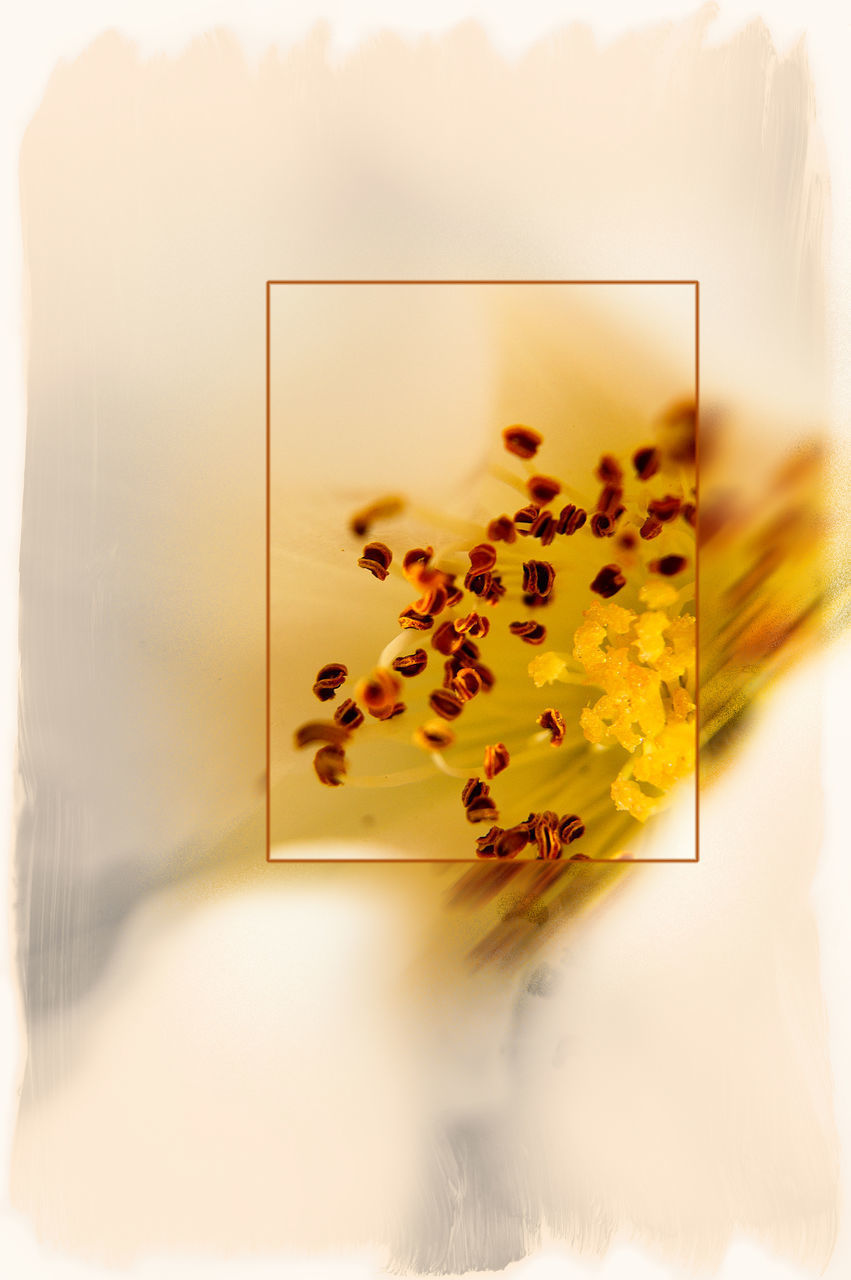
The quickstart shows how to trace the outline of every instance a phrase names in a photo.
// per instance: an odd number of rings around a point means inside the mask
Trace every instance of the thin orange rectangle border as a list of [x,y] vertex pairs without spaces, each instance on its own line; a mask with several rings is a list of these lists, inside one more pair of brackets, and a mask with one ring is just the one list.
[[[283,865],[297,863],[343,864],[347,863],[501,865],[482,858],[271,858],[271,473],[271,291],[273,286],[362,285],[683,285],[695,288],[695,504],[697,509],[695,532],[695,602],[696,622],[695,653],[696,688],[695,743],[695,858],[584,858],[578,861],[564,859],[564,865],[603,864],[615,865],[682,864],[694,865],[700,862],[700,606],[699,598],[700,492],[700,284],[699,280],[674,279],[670,280],[459,279],[271,279],[266,282],[266,662],[266,863]],[[523,859],[531,865],[537,865],[538,859]]]

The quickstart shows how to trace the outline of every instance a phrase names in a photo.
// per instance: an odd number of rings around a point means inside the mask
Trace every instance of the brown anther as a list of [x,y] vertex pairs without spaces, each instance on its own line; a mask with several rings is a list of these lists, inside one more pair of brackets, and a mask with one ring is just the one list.
[[499,574],[490,574],[486,591],[482,594],[481,598],[487,603],[493,605],[497,603],[505,595],[506,591]]
[[536,828],[535,836],[538,852],[536,857],[547,860],[554,860],[560,858],[561,854],[562,844],[556,832],[550,826],[542,824]]
[[615,457],[609,454],[603,454],[600,459],[597,467],[595,473],[598,479],[605,484],[621,485],[623,478],[622,468]]
[[496,845],[497,841],[503,834],[503,830],[497,826],[492,826],[488,832],[483,836],[477,838],[476,843],[476,848],[477,856],[484,858],[492,858],[496,856]]
[[350,528],[356,537],[364,537],[376,521],[398,515],[404,508],[403,500],[395,496],[388,496],[375,502],[364,508],[351,517]]
[[507,451],[521,458],[526,459],[533,457],[543,441],[543,437],[535,430],[522,424],[515,424],[504,429],[502,434],[505,447]]
[[422,616],[430,615],[433,617],[438,615],[447,607],[448,595],[445,585],[441,582],[437,582],[426,591],[424,595],[414,602],[413,609]]
[[484,598],[489,592],[491,585],[491,576],[489,572],[485,571],[478,571],[471,568],[467,573],[464,580],[465,588],[473,594]]
[[421,673],[427,665],[427,652],[419,647],[414,653],[396,658],[392,664],[393,669],[406,678],[411,678]]
[[559,822],[557,829],[557,833],[559,838],[563,844],[569,844],[580,838],[585,832],[585,828],[580,818],[576,815],[565,815]]
[[550,598],[542,597],[535,593],[525,593],[522,597],[523,604],[532,609],[536,609],[548,606],[551,602]]
[[568,536],[572,535],[586,523],[587,514],[582,508],[578,508],[571,504],[567,504],[560,513],[557,526],[557,532]]
[[503,541],[507,543],[513,543],[516,539],[517,534],[514,524],[509,516],[504,514],[491,521],[487,528],[487,537],[492,542]]
[[465,808],[472,802],[480,797],[489,795],[489,789],[486,783],[482,782],[480,778],[474,777],[468,779],[462,791],[461,801]]
[[536,594],[545,599],[550,595],[555,580],[555,570],[549,562],[531,560],[523,563],[523,591],[529,594]]
[[546,810],[535,815],[536,829],[545,826],[554,831],[556,830],[559,820],[558,814],[550,810]]
[[313,692],[320,701],[326,701],[335,697],[337,689],[344,683],[348,673],[346,666],[338,663],[331,663],[322,667],[318,673],[313,688]]
[[314,756],[314,769],[321,783],[330,786],[340,786],[347,771],[347,766],[345,754],[342,748],[336,745],[327,745],[320,748]]
[[496,562],[496,549],[488,543],[479,543],[467,553],[470,561],[472,572],[483,572],[492,569]]
[[527,482],[527,487],[531,498],[534,503],[543,506],[552,501],[561,491],[561,486],[558,480],[552,477],[540,475],[534,475]]
[[628,529],[622,532],[618,537],[618,545],[625,550],[633,550],[637,544],[637,538],[633,530]]
[[462,702],[470,701],[482,688],[482,680],[477,671],[471,667],[463,667],[452,680],[452,690]]
[[362,555],[358,562],[359,567],[367,569],[377,578],[382,581],[386,579],[392,558],[392,551],[382,542],[370,542],[364,547]]
[[383,721],[388,720],[400,715],[405,712],[407,708],[405,703],[397,702],[385,712],[376,717]]
[[690,502],[683,505],[680,513],[685,521],[692,527],[696,526],[697,510],[695,503]]
[[513,523],[517,533],[521,536],[528,536],[533,526],[539,515],[539,508],[533,504],[528,504],[516,512],[513,519]]
[[403,558],[403,572],[408,579],[419,585],[423,575],[422,571],[428,566],[433,553],[433,547],[415,548],[408,551]]
[[452,746],[455,740],[455,735],[442,721],[433,719],[416,728],[413,737],[414,743],[426,751],[440,751]]
[[591,515],[590,525],[593,535],[600,538],[613,536],[616,530],[615,522],[610,515],[604,512],[597,511]]
[[557,522],[554,516],[549,512],[543,511],[538,516],[530,528],[529,535],[541,541],[542,545],[547,546],[553,542],[557,529]]
[[547,708],[537,719],[537,724],[550,733],[551,746],[560,746],[565,738],[566,724],[563,714],[555,708]]
[[527,621],[509,623],[509,629],[510,633],[520,638],[526,643],[533,645],[540,645],[546,640],[546,629],[542,624],[532,620]]
[[661,462],[659,451],[653,446],[638,449],[633,455],[632,462],[638,479],[645,481],[651,478],[658,472]]
[[688,562],[686,557],[679,555],[669,555],[649,563],[649,571],[666,576],[672,576],[681,572],[686,566]]
[[610,598],[619,592],[626,584],[626,580],[617,564],[609,564],[602,568],[589,586],[592,591],[606,599]]
[[481,690],[486,693],[491,691],[495,683],[495,677],[493,672],[485,665],[479,662],[473,662],[470,664],[481,680]]
[[495,848],[496,856],[502,858],[512,858],[522,851],[529,842],[530,836],[525,824],[520,825],[507,829],[498,836],[495,842]]
[[369,714],[379,719],[386,719],[393,713],[401,690],[401,680],[387,668],[379,668],[373,672],[371,676],[359,682],[356,691],[357,699],[366,709]]
[[332,721],[312,721],[299,726],[294,735],[294,745],[300,749],[317,742],[341,745],[346,741],[349,735],[348,729],[339,724]]
[[448,720],[455,719],[460,713],[463,708],[463,703],[451,689],[441,688],[432,692],[429,697],[429,705],[436,714],[442,718]]
[[446,607],[451,608],[461,603],[463,599],[463,591],[454,584],[454,575],[446,575],[446,584],[447,593]]
[[463,638],[459,635],[454,622],[450,620],[442,623],[435,630],[431,638],[432,647],[440,653],[447,656],[457,651],[463,642]]
[[649,515],[644,522],[640,530],[640,535],[643,540],[651,540],[656,537],[661,533],[663,526],[662,522],[655,515]]
[[348,730],[354,730],[364,722],[364,715],[355,702],[350,697],[340,704],[334,712],[334,721]]
[[471,613],[460,619],[456,619],[454,625],[455,629],[459,634],[481,639],[488,634],[490,627],[490,622],[488,618],[475,612]]
[[403,629],[413,629],[421,631],[430,630],[435,620],[431,614],[418,611],[414,606],[409,606],[400,613],[398,617],[399,626]]
[[484,752],[484,770],[486,778],[490,780],[507,768],[510,761],[510,756],[506,745],[500,742],[494,745],[486,745]]
[[499,816],[498,810],[492,798],[488,795],[484,795],[469,803],[466,807],[466,816],[468,821],[472,823],[485,822],[494,822],[498,820]]
[[667,495],[663,498],[651,500],[648,504],[648,513],[664,523],[670,522],[679,514],[682,504],[680,498],[674,495]]
[[597,512],[604,512],[615,518],[615,512],[622,509],[623,486],[611,483],[604,486],[599,495],[596,508]]

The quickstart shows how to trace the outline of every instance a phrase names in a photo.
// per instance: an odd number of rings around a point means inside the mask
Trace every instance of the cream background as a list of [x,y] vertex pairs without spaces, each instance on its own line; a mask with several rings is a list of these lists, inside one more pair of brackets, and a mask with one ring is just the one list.
[[[12,169],[15,140],[37,100],[44,78],[57,55],[81,48],[93,34],[122,14],[125,30],[144,35],[149,48],[165,38],[177,49],[184,33],[227,19],[226,6],[149,5],[143,18],[136,4],[115,7],[81,4],[61,12],[55,4],[32,8],[14,19],[22,37],[8,42],[3,56],[12,62],[4,81],[14,98],[5,123],[4,179]],[[848,110],[841,12],[826,4],[809,8],[810,45],[816,83],[825,96],[838,231],[839,259],[832,278],[840,286],[835,313],[846,326],[839,336],[839,348],[848,351],[848,173],[841,170],[843,122],[851,117]],[[847,934],[843,927],[841,903],[849,900],[847,874],[840,864],[843,830],[839,797],[833,812],[832,855],[823,862],[818,898],[825,962],[825,982],[836,1040],[834,1068],[838,1083],[850,1079],[848,1025],[842,1026],[842,991],[848,976]],[[14,673],[15,540],[22,436],[7,428],[22,421],[22,402],[14,342],[3,343],[7,384],[4,483],[2,510],[4,598],[12,606],[4,619],[3,672]],[[41,1276],[98,1275],[96,1271],[42,1255],[28,1238],[26,1228],[5,1218],[1,1239],[11,1274]],[[523,31],[519,31],[512,20],[518,6],[486,5],[464,11],[503,20],[497,27],[505,44],[546,27],[554,15],[561,19],[579,14],[579,6],[526,5],[522,9]],[[296,34],[308,25],[308,12],[300,6],[298,20],[274,6],[243,6],[259,49],[265,30]],[[389,15],[399,16],[400,6],[328,5],[344,13],[343,30],[351,40]],[[660,5],[655,10],[641,3],[607,7],[604,32],[652,16],[691,13],[691,5]],[[827,731],[842,740],[842,695],[848,704],[848,653],[843,664],[837,656],[827,711]],[[753,1258],[747,1250],[730,1258],[722,1276],[785,1277],[795,1271]],[[768,17],[782,47],[799,31],[799,5],[766,4],[759,10]],[[598,1273],[607,1280],[622,1276],[642,1280],[666,1274],[626,1254],[609,1258]],[[451,4],[434,4],[401,6],[405,26],[446,24],[460,10]],[[515,1272],[524,1279],[585,1274],[581,1267],[545,1259],[528,1261]],[[9,779],[14,721],[14,681],[7,675],[4,683],[5,703],[2,778]],[[3,987],[5,1080],[14,1078],[13,997],[8,979]],[[17,333],[15,267],[12,257],[11,289],[5,291],[4,335]],[[716,36],[733,28],[752,11],[748,5],[725,5]],[[136,1268],[139,1275],[180,1276],[195,1274],[181,1264],[164,1262]],[[13,194],[4,188],[7,233],[4,248],[14,244],[16,217]],[[279,1263],[238,1266],[240,1275],[282,1275]],[[341,1263],[340,1277],[369,1276],[370,1270],[356,1261]],[[203,1264],[198,1275],[231,1274],[225,1265]],[[840,411],[849,407],[847,382],[838,384]],[[848,1134],[848,1098],[840,1091],[841,1119]],[[293,1265],[292,1275],[310,1276],[313,1264]],[[827,785],[841,784],[839,770],[828,769]],[[831,1271],[837,1278],[845,1274],[840,1252]],[[325,1262],[315,1265],[314,1275],[331,1276]],[[5,795],[7,815],[12,803],[7,787]]]

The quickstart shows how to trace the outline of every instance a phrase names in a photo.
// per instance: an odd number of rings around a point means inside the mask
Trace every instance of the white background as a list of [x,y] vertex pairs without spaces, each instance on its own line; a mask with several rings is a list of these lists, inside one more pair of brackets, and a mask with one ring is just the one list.
[[[441,31],[466,17],[479,18],[505,52],[520,48],[556,24],[578,19],[591,23],[599,41],[656,19],[688,17],[700,6],[687,0],[496,0],[324,0],[71,0],[32,0],[7,19],[0,55],[0,146],[0,393],[4,412],[0,434],[0,831],[11,843],[17,688],[17,564],[24,438],[23,291],[16,168],[19,142],[57,58],[76,55],[101,31],[114,27],[138,40],[144,49],[178,51],[188,38],[217,25],[230,25],[242,35],[249,56],[273,39],[281,44],[303,34],[318,17],[329,19],[340,51],[384,25],[406,32]],[[833,231],[830,314],[834,381],[834,420],[848,447],[851,389],[851,40],[846,7],[836,0],[770,0],[723,0],[711,37],[719,42],[757,15],[766,20],[781,52],[806,33],[822,127],[825,131],[832,177]],[[847,727],[851,719],[851,647],[847,642],[830,657],[825,710],[826,841],[815,891],[843,1148],[851,1154],[851,1018],[848,1012],[851,968],[847,914],[851,906],[851,872],[843,853],[848,843],[848,822],[841,803],[847,788]],[[11,977],[8,888],[3,877],[0,936],[0,1272],[11,1277],[95,1277],[106,1272],[45,1253],[32,1238],[28,1226],[9,1212],[5,1181],[19,1062],[16,998]],[[286,1277],[373,1280],[374,1270],[366,1259],[332,1262],[198,1263],[158,1260],[137,1267],[132,1275],[161,1280],[166,1277]],[[800,1273],[740,1245],[726,1258],[722,1280],[790,1280]],[[661,1280],[668,1272],[621,1248],[593,1272],[603,1280]],[[589,1274],[588,1268],[554,1255],[539,1257],[510,1272],[513,1280],[571,1280]],[[851,1251],[843,1234],[830,1276],[851,1276]]]

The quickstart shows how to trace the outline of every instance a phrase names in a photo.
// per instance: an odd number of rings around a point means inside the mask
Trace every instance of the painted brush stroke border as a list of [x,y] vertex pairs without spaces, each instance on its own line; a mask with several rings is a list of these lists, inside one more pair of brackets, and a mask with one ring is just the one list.
[[[185,0],[126,0],[119,11],[111,0],[79,0],[72,6],[56,0],[33,0],[8,19],[0,70],[2,113],[2,262],[0,370],[4,411],[0,450],[0,825],[10,835],[14,813],[12,778],[15,754],[17,643],[17,572],[24,436],[24,346],[20,230],[16,172],[19,141],[57,59],[76,56],[98,33],[116,26],[141,43],[145,54],[160,48],[175,54],[198,31],[226,24],[243,36],[248,54],[260,53],[273,34],[283,43],[301,38],[320,14],[330,19],[344,47],[386,25],[409,33],[444,30],[465,17],[481,18],[501,50],[511,54],[559,23],[584,19],[604,42],[625,29],[692,16],[700,6],[690,0],[608,0],[604,6],[586,0],[494,0],[408,0],[402,15],[397,0],[330,0],[315,9],[304,0],[214,0],[204,6]],[[851,104],[847,18],[835,0],[761,0],[724,0],[711,32],[711,43],[721,43],[759,15],[766,21],[781,52],[787,50],[805,29],[831,165],[834,246],[829,273],[834,372],[833,419],[848,457],[851,402]],[[851,941],[845,915],[851,896],[851,865],[844,851],[847,839],[846,772],[842,756],[851,717],[851,645],[847,642],[828,656],[824,704],[825,744],[826,837],[814,893],[820,931],[840,1125],[846,1153],[851,1153],[851,1016],[846,994],[851,987]],[[11,972],[7,898],[0,922],[0,1161],[4,1173],[0,1207],[0,1256],[6,1275],[76,1279],[112,1274],[42,1252],[27,1225],[9,1215],[6,1183],[14,1090],[18,1075],[17,999]],[[240,1261],[235,1269],[227,1264],[155,1261],[132,1274],[152,1280],[239,1275],[247,1279],[303,1277],[307,1280],[371,1280],[373,1269],[364,1259],[278,1261],[272,1263]],[[795,1280],[800,1273],[746,1244],[731,1249],[718,1280]],[[625,1247],[592,1271],[601,1280],[661,1280],[665,1272]],[[511,1280],[582,1280],[590,1271],[559,1256],[542,1254],[513,1269]],[[846,1226],[827,1274],[833,1280],[851,1274],[851,1244]],[[851,1194],[846,1187],[845,1214],[851,1217]]]

